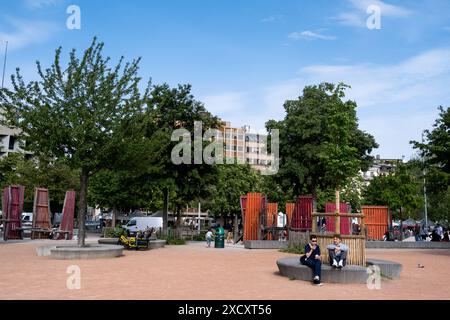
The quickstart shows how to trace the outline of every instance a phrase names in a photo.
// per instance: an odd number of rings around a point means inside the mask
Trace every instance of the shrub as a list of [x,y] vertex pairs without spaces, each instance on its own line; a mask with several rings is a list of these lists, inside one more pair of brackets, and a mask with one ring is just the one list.
[[279,251],[282,252],[286,253],[299,254],[304,254],[304,248],[300,246],[288,246],[290,247],[280,249]]
[[118,238],[122,235],[125,235],[126,237],[126,231],[122,228],[118,226],[119,227],[113,228],[109,227],[105,227],[103,233],[105,238]]
[[193,237],[193,241],[206,241],[206,231],[201,231],[199,234]]
[[185,239],[179,238],[172,236],[161,236],[160,239],[165,240],[166,240],[167,245],[182,245],[186,244],[186,243]]

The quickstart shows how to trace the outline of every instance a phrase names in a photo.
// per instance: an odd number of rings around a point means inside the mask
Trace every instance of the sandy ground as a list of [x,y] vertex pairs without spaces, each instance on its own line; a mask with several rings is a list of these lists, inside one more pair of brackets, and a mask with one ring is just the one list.
[[[283,257],[294,256],[274,250],[247,250],[240,246],[228,246],[224,249],[207,248],[204,243],[191,243],[181,246],[168,246],[164,248],[147,251],[124,251],[124,256],[113,259],[63,261],[37,256],[35,249],[39,246],[56,243],[48,240],[0,243],[0,299],[155,299],[159,300],[188,299],[230,300],[289,299],[299,300],[312,299],[450,299],[450,250],[389,250],[373,249],[367,250],[367,257],[397,261],[403,265],[402,277],[397,280],[382,280],[381,290],[369,290],[365,284],[325,284],[321,287],[313,286],[308,282],[288,279],[279,275],[276,260]],[[66,284],[68,277],[67,268],[72,265],[80,266],[81,273],[81,288],[69,290]],[[425,268],[417,268],[419,262]]]

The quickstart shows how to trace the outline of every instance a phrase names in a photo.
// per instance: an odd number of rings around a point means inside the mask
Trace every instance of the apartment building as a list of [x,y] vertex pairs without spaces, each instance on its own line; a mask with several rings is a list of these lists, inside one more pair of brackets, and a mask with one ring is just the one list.
[[6,156],[11,153],[18,152],[20,151],[19,144],[19,142],[16,137],[19,133],[20,131],[17,129],[11,129],[7,127],[1,126],[0,127],[0,158]]
[[274,158],[273,155],[267,153],[267,135],[264,135],[251,132],[250,127],[246,126],[239,128],[232,127],[230,122],[224,121],[223,120],[221,129],[222,137],[218,136],[218,141],[224,140],[224,158],[232,158],[237,159],[237,163],[247,163],[257,170],[264,170],[270,165]]
[[378,154],[374,160],[373,164],[368,170],[364,172],[360,172],[360,174],[364,180],[366,185],[370,184],[370,181],[376,177],[382,175],[386,175],[390,173],[394,172],[399,163],[403,163],[403,159],[381,159]]

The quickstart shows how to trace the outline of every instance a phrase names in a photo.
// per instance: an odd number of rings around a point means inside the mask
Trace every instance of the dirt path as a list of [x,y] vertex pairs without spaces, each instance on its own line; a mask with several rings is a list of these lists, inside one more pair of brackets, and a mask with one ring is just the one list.
[[[404,266],[400,280],[383,280],[381,290],[370,290],[363,284],[350,285],[332,284],[316,287],[307,282],[285,278],[279,275],[275,260],[292,255],[273,250],[249,250],[233,247],[222,249],[206,248],[204,243],[192,243],[182,246],[169,246],[159,249],[147,251],[126,251],[123,257],[106,260],[79,260],[65,261],[53,260],[47,257],[37,257],[35,249],[45,242],[0,243],[0,299],[180,299],[247,300],[270,299],[437,299],[450,299],[450,250],[391,250],[371,249],[366,252],[368,257],[397,261]],[[78,265],[81,270],[81,290],[67,290],[66,281],[69,276],[66,272],[69,265]],[[422,264],[426,268],[417,268],[418,263]]]

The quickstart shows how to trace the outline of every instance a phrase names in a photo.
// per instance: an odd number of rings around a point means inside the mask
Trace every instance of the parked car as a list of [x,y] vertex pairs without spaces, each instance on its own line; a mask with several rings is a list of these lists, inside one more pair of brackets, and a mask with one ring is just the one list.
[[101,222],[98,220],[89,220],[85,222],[86,231],[87,230],[97,230],[101,229]]

